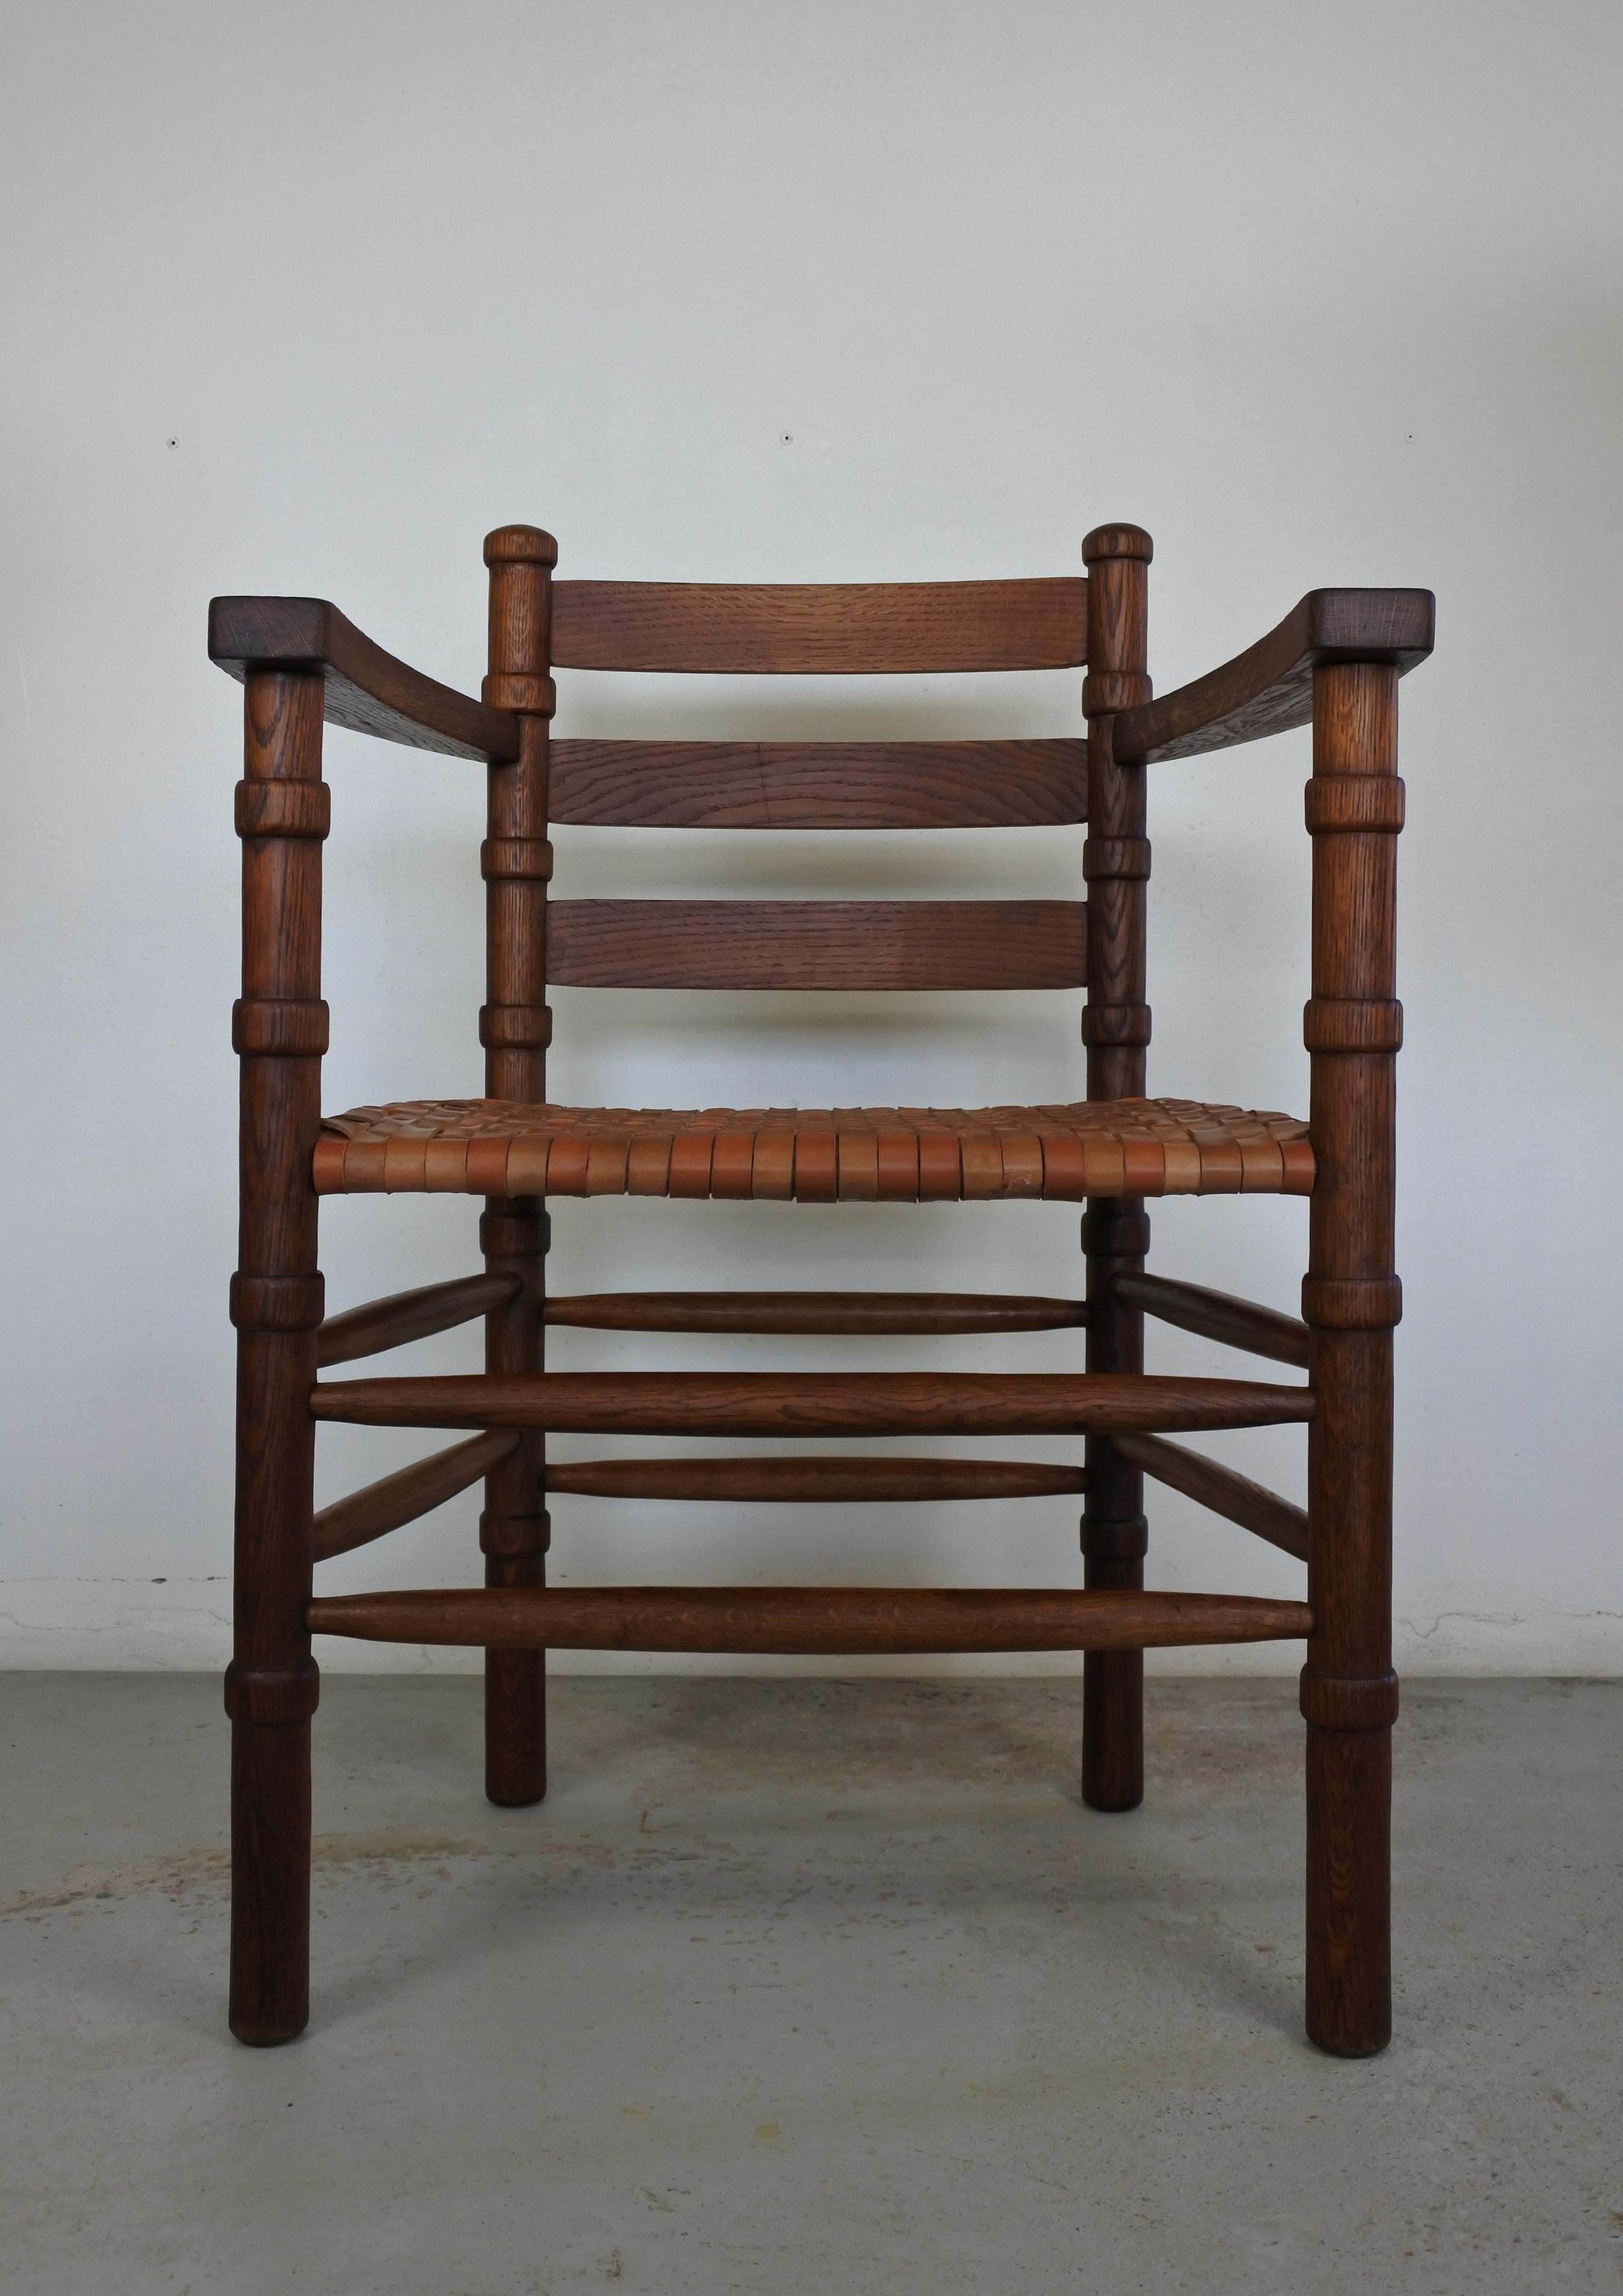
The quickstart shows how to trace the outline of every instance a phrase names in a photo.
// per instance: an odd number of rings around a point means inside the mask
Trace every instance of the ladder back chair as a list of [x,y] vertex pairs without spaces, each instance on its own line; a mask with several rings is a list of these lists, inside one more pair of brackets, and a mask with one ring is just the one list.
[[[478,702],[413,671],[316,599],[217,598],[209,650],[245,687],[242,993],[233,1019],[242,1078],[234,1641],[225,1698],[233,1726],[232,2030],[248,2043],[286,2041],[307,2022],[313,1633],[484,1649],[487,1795],[519,1806],[544,1795],[545,1648],[736,1652],[1084,1652],[1082,1794],[1096,1810],[1128,1810],[1141,1800],[1143,1648],[1306,1638],[1307,2031],[1327,2051],[1368,2054],[1389,2037],[1390,1556],[1394,1110],[1398,678],[1431,650],[1434,602],[1423,590],[1316,590],[1247,653],[1159,701],[1146,674],[1148,535],[1112,524],[1086,537],[1084,577],[1016,581],[799,586],[555,581],[553,537],[521,525],[489,536],[489,670]],[[967,1109],[582,1110],[546,1101],[547,984],[681,988],[1082,988],[1086,1095],[1069,1104]],[[1307,1119],[1146,1096],[1147,768],[1311,722],[1312,953]],[[323,721],[486,765],[488,997],[480,1018],[487,1098],[322,1111],[320,958]],[[547,1297],[548,1197],[627,1194],[816,1201],[1058,1199],[1084,1203],[1085,1299],[868,1292],[652,1292]],[[547,1587],[548,1492],[752,1502],[1082,1494],[1083,1587],[1029,1589]],[[549,901],[549,823],[843,829],[1086,824],[1086,902]],[[912,673],[1082,666],[1086,739],[803,742],[550,739],[554,667],[635,671]],[[1082,1327],[1085,1374],[547,1374],[546,1325],[663,1332],[941,1334]],[[401,1189],[479,1196],[483,1272],[327,1316],[316,1249],[323,1196]],[[1310,1197],[1302,1319],[1146,1272],[1148,1198],[1242,1190]],[[830,1455],[546,1462],[547,1431],[717,1437],[1080,1436],[1079,1465]],[[1306,1562],[1305,1601],[1144,1591],[1146,1474]],[[313,1568],[418,1517],[483,1477],[483,1587],[316,1597]],[[447,1448],[316,1513],[313,1447],[318,1421],[469,1431]],[[1306,1511],[1167,1436],[1292,1421],[1308,1427]],[[1143,1375],[1145,1315],[1306,1374],[1293,1382]],[[318,1373],[483,1316],[483,1375],[326,1380]]]

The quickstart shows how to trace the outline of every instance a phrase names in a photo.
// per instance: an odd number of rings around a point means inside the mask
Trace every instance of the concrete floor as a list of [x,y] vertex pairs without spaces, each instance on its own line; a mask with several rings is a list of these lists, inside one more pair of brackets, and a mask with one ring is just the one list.
[[1380,2061],[1327,2061],[1300,2038],[1300,1728],[1287,1681],[1152,1684],[1149,1801],[1126,1819],[1084,1812],[1075,1785],[1078,1693],[1070,1684],[565,1679],[553,1685],[553,1792],[538,1810],[503,1814],[481,1801],[475,1681],[328,1677],[318,1717],[314,2017],[301,2043],[247,2052],[225,2032],[226,1727],[212,1678],[0,1676],[9,1810],[0,1900],[0,2286],[45,2296],[345,2291],[345,2296],[543,2296],[611,2283],[670,2296],[725,2292],[967,2291],[1528,2292],[1623,2288],[1623,1682],[1410,1685],[1398,1735],[1398,2038]]

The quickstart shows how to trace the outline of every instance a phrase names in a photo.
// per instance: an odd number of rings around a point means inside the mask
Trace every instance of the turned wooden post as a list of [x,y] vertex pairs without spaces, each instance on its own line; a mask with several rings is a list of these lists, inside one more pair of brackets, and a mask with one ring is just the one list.
[[234,1011],[233,1042],[240,1059],[240,1262],[231,1287],[231,1313],[238,1335],[234,1658],[225,1676],[225,1704],[233,1724],[230,2026],[240,2040],[261,2045],[290,2040],[307,2022],[310,1846],[310,1722],[318,1695],[307,1613],[311,1595],[316,1334],[324,1312],[311,1163],[320,1120],[320,1065],[328,1040],[328,1007],[320,1000],[321,841],[329,828],[329,793],[321,781],[324,678],[318,674],[249,671],[245,696],[245,777],[236,791],[236,826],[242,841],[242,994]]
[[1394,1263],[1395,1055],[1401,1040],[1401,1008],[1395,999],[1396,838],[1403,822],[1403,784],[1396,778],[1398,668],[1387,663],[1350,660],[1315,671],[1313,775],[1305,796],[1313,845],[1312,996],[1305,1013],[1316,1180],[1310,1204],[1309,1271],[1302,1285],[1316,1411],[1309,1433],[1309,1599],[1316,1621],[1299,1691],[1307,1726],[1307,2026],[1311,2039],[1337,2054],[1365,2055],[1382,2048],[1390,2034],[1389,1867],[1390,1731],[1398,1706],[1390,1649],[1392,1395],[1392,1331],[1402,1308]]
[[[1145,988],[1146,882],[1149,873],[1143,766],[1115,764],[1111,736],[1112,714],[1147,701],[1147,570],[1153,551],[1150,537],[1137,527],[1116,525],[1096,529],[1082,544],[1088,571],[1088,654],[1082,701],[1088,730],[1088,831],[1083,859],[1087,891],[1087,982],[1083,1020],[1088,1100],[1143,1096],[1151,1019]],[[1136,1374],[1143,1371],[1143,1310],[1115,1297],[1113,1277],[1143,1272],[1150,1229],[1141,1196],[1091,1201],[1082,1223],[1088,1315],[1086,1362],[1088,1372]],[[1101,1810],[1131,1809],[1143,1796],[1143,1652],[1099,1651],[1085,1656],[1082,1787],[1085,1801]],[[1086,1440],[1087,1490],[1081,1523],[1088,1589],[1142,1589],[1147,1538],[1141,1472],[1104,1436]]]
[[[522,743],[518,761],[488,768],[488,833],[480,855],[487,891],[487,1000],[480,1015],[487,1096],[515,1102],[544,1103],[551,1014],[546,1004],[546,889],[553,865],[547,831],[548,738],[556,694],[550,673],[550,575],[557,557],[554,538],[534,528],[512,525],[488,535],[483,554],[489,573],[489,672],[482,685],[485,702],[520,713]],[[519,1278],[517,1294],[486,1319],[486,1370],[491,1374],[531,1373],[543,1369],[545,1256],[550,1222],[540,1199],[491,1200],[480,1224],[487,1272]],[[489,1648],[485,1654],[486,1793],[494,1803],[515,1807],[537,1801],[545,1792],[545,1652]],[[488,1474],[480,1531],[488,1587],[506,1588],[544,1586],[550,1529],[545,1505],[545,1436],[527,1430],[513,1452]]]

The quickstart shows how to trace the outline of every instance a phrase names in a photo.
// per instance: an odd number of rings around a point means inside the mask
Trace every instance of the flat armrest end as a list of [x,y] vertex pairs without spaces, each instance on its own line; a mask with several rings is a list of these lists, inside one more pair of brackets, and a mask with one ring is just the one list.
[[211,660],[241,681],[253,669],[317,670],[324,678],[326,722],[406,745],[483,761],[510,762],[519,755],[519,726],[512,713],[487,706],[417,672],[378,647],[328,601],[311,598],[225,595],[209,602],[209,651]]
[[1396,663],[1400,676],[1426,658],[1434,644],[1435,598],[1425,589],[1325,589],[1310,591],[1275,630],[1233,661],[1172,693],[1117,716],[1113,722],[1114,753],[1119,761],[1152,762],[1197,755],[1290,729],[1311,719],[1313,670],[1323,661],[1372,660]]

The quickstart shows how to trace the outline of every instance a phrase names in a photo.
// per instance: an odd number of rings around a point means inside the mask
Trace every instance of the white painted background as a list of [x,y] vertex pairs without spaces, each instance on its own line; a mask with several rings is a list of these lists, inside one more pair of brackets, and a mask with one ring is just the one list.
[[[866,0],[861,4],[11,4],[0,94],[5,235],[0,720],[4,797],[4,1663],[212,1666],[227,1650],[233,1232],[238,693],[204,659],[205,603],[215,590],[324,593],[394,652],[470,690],[483,668],[481,532],[508,519],[549,525],[571,576],[870,579],[1070,572],[1091,524],[1132,518],[1153,531],[1152,669],[1163,690],[1238,651],[1315,583],[1430,584],[1439,594],[1439,652],[1404,689],[1403,971],[1398,1643],[1406,1669],[1616,1670],[1623,1661],[1623,1546],[1617,1515],[1619,1094],[1619,152],[1623,17],[1613,5],[1180,4]],[[1081,1090],[1074,1007],[1062,998],[660,998],[559,993],[555,1095],[655,1103],[1045,1098]],[[1152,1090],[1302,1108],[1307,873],[1305,734],[1152,776]],[[330,742],[327,1104],[479,1089],[480,771],[337,734]],[[558,1208],[556,1286],[781,1283],[1062,1289],[1078,1275],[1073,1209],[880,1210],[607,1203]],[[1064,1582],[1077,1572],[1074,1506],[645,1513],[565,1499],[554,1514],[557,1576]],[[561,832],[559,890],[1074,893],[1081,833],[840,839]],[[1077,678],[740,685],[561,677],[562,731],[1066,732],[1078,726]],[[472,1265],[472,1206],[366,1199],[329,1210],[323,1256],[334,1307]],[[1159,1212],[1154,1266],[1293,1305],[1306,1231],[1300,1203],[1219,1199]],[[1296,1566],[1158,1493],[1151,1577],[1163,1586],[1291,1592]],[[324,1574],[332,1587],[471,1580],[472,1498]],[[1076,1347],[1035,1336],[1004,1346],[876,1344],[873,1362],[1063,1366]],[[411,1455],[413,1438],[324,1432],[322,1496]],[[832,1364],[838,1342],[667,1343],[665,1361]],[[1301,1436],[1221,1438],[1224,1456],[1299,1488]],[[659,1361],[654,1349],[578,1334],[553,1359],[578,1367]],[[1152,1367],[1241,1368],[1239,1359],[1156,1333]],[[419,1366],[472,1365],[467,1332],[416,1349]]]

